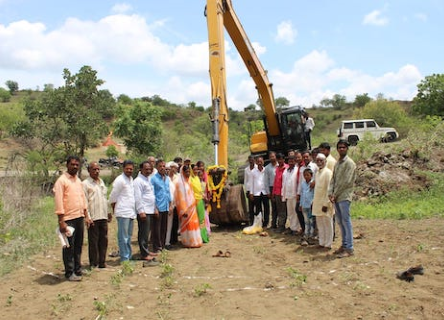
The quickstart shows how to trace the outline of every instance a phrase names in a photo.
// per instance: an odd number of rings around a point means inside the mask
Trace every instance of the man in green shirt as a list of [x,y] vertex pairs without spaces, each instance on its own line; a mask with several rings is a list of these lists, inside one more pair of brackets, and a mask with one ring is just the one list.
[[349,145],[346,140],[340,139],[337,144],[337,150],[339,155],[339,159],[335,165],[329,188],[329,195],[330,201],[335,205],[335,210],[336,220],[340,228],[342,237],[342,246],[334,252],[340,258],[352,256],[354,254],[353,241],[353,231],[350,213],[350,205],[352,200],[354,184],[356,177],[356,166],[353,160],[347,156]]

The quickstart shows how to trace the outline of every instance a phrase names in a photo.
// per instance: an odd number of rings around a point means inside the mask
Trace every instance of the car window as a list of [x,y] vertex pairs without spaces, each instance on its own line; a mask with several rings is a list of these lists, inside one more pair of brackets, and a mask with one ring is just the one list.
[[356,125],[356,129],[363,129],[364,127],[364,122],[356,122],[355,125]]
[[353,123],[344,123],[344,129],[353,129]]
[[367,124],[367,128],[374,128],[376,127],[376,123],[373,121],[367,121],[366,124]]

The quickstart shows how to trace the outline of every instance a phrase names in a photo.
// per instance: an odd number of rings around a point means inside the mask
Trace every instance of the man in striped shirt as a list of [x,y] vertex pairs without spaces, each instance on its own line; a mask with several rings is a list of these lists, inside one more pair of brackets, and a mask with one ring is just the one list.
[[108,222],[111,221],[112,216],[108,209],[107,192],[107,188],[103,181],[99,176],[100,172],[100,165],[96,162],[91,162],[88,167],[89,177],[82,182],[88,208],[88,214],[92,221],[88,228],[88,246],[90,267],[106,268],[106,263],[105,262],[108,243]]

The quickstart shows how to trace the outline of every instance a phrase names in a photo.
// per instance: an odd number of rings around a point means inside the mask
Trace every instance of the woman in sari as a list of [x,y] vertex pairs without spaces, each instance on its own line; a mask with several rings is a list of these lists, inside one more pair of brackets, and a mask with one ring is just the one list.
[[196,208],[196,202],[192,188],[190,184],[190,167],[185,165],[181,169],[180,177],[176,180],[176,186],[174,194],[175,204],[179,219],[181,240],[182,246],[190,248],[197,248],[202,246],[202,241],[199,220]]
[[211,234],[211,228],[210,224],[208,208],[209,206],[209,199],[211,198],[211,194],[208,189],[208,177],[207,173],[205,169],[205,165],[203,161],[200,160],[196,162],[196,165],[199,169],[199,178],[201,182],[203,192],[204,196],[205,210],[205,224],[207,231],[208,236],[212,235]]
[[204,194],[204,190],[202,190],[202,185],[199,176],[199,167],[196,165],[192,166],[192,171],[190,181],[194,194],[196,200],[196,204],[199,221],[202,241],[205,243],[209,243],[209,238],[208,233],[205,222],[205,207]]

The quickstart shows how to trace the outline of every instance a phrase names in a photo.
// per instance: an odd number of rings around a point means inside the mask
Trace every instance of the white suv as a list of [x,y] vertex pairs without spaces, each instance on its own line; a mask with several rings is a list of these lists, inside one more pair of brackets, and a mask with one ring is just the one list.
[[368,133],[372,134],[374,138],[378,139],[382,142],[389,142],[394,140],[398,138],[399,136],[397,132],[394,128],[390,128],[380,127],[379,126],[374,119],[359,119],[357,120],[345,120],[341,122],[341,126],[338,131],[338,137],[345,139],[352,145],[356,145],[358,141],[363,139],[365,134]]

